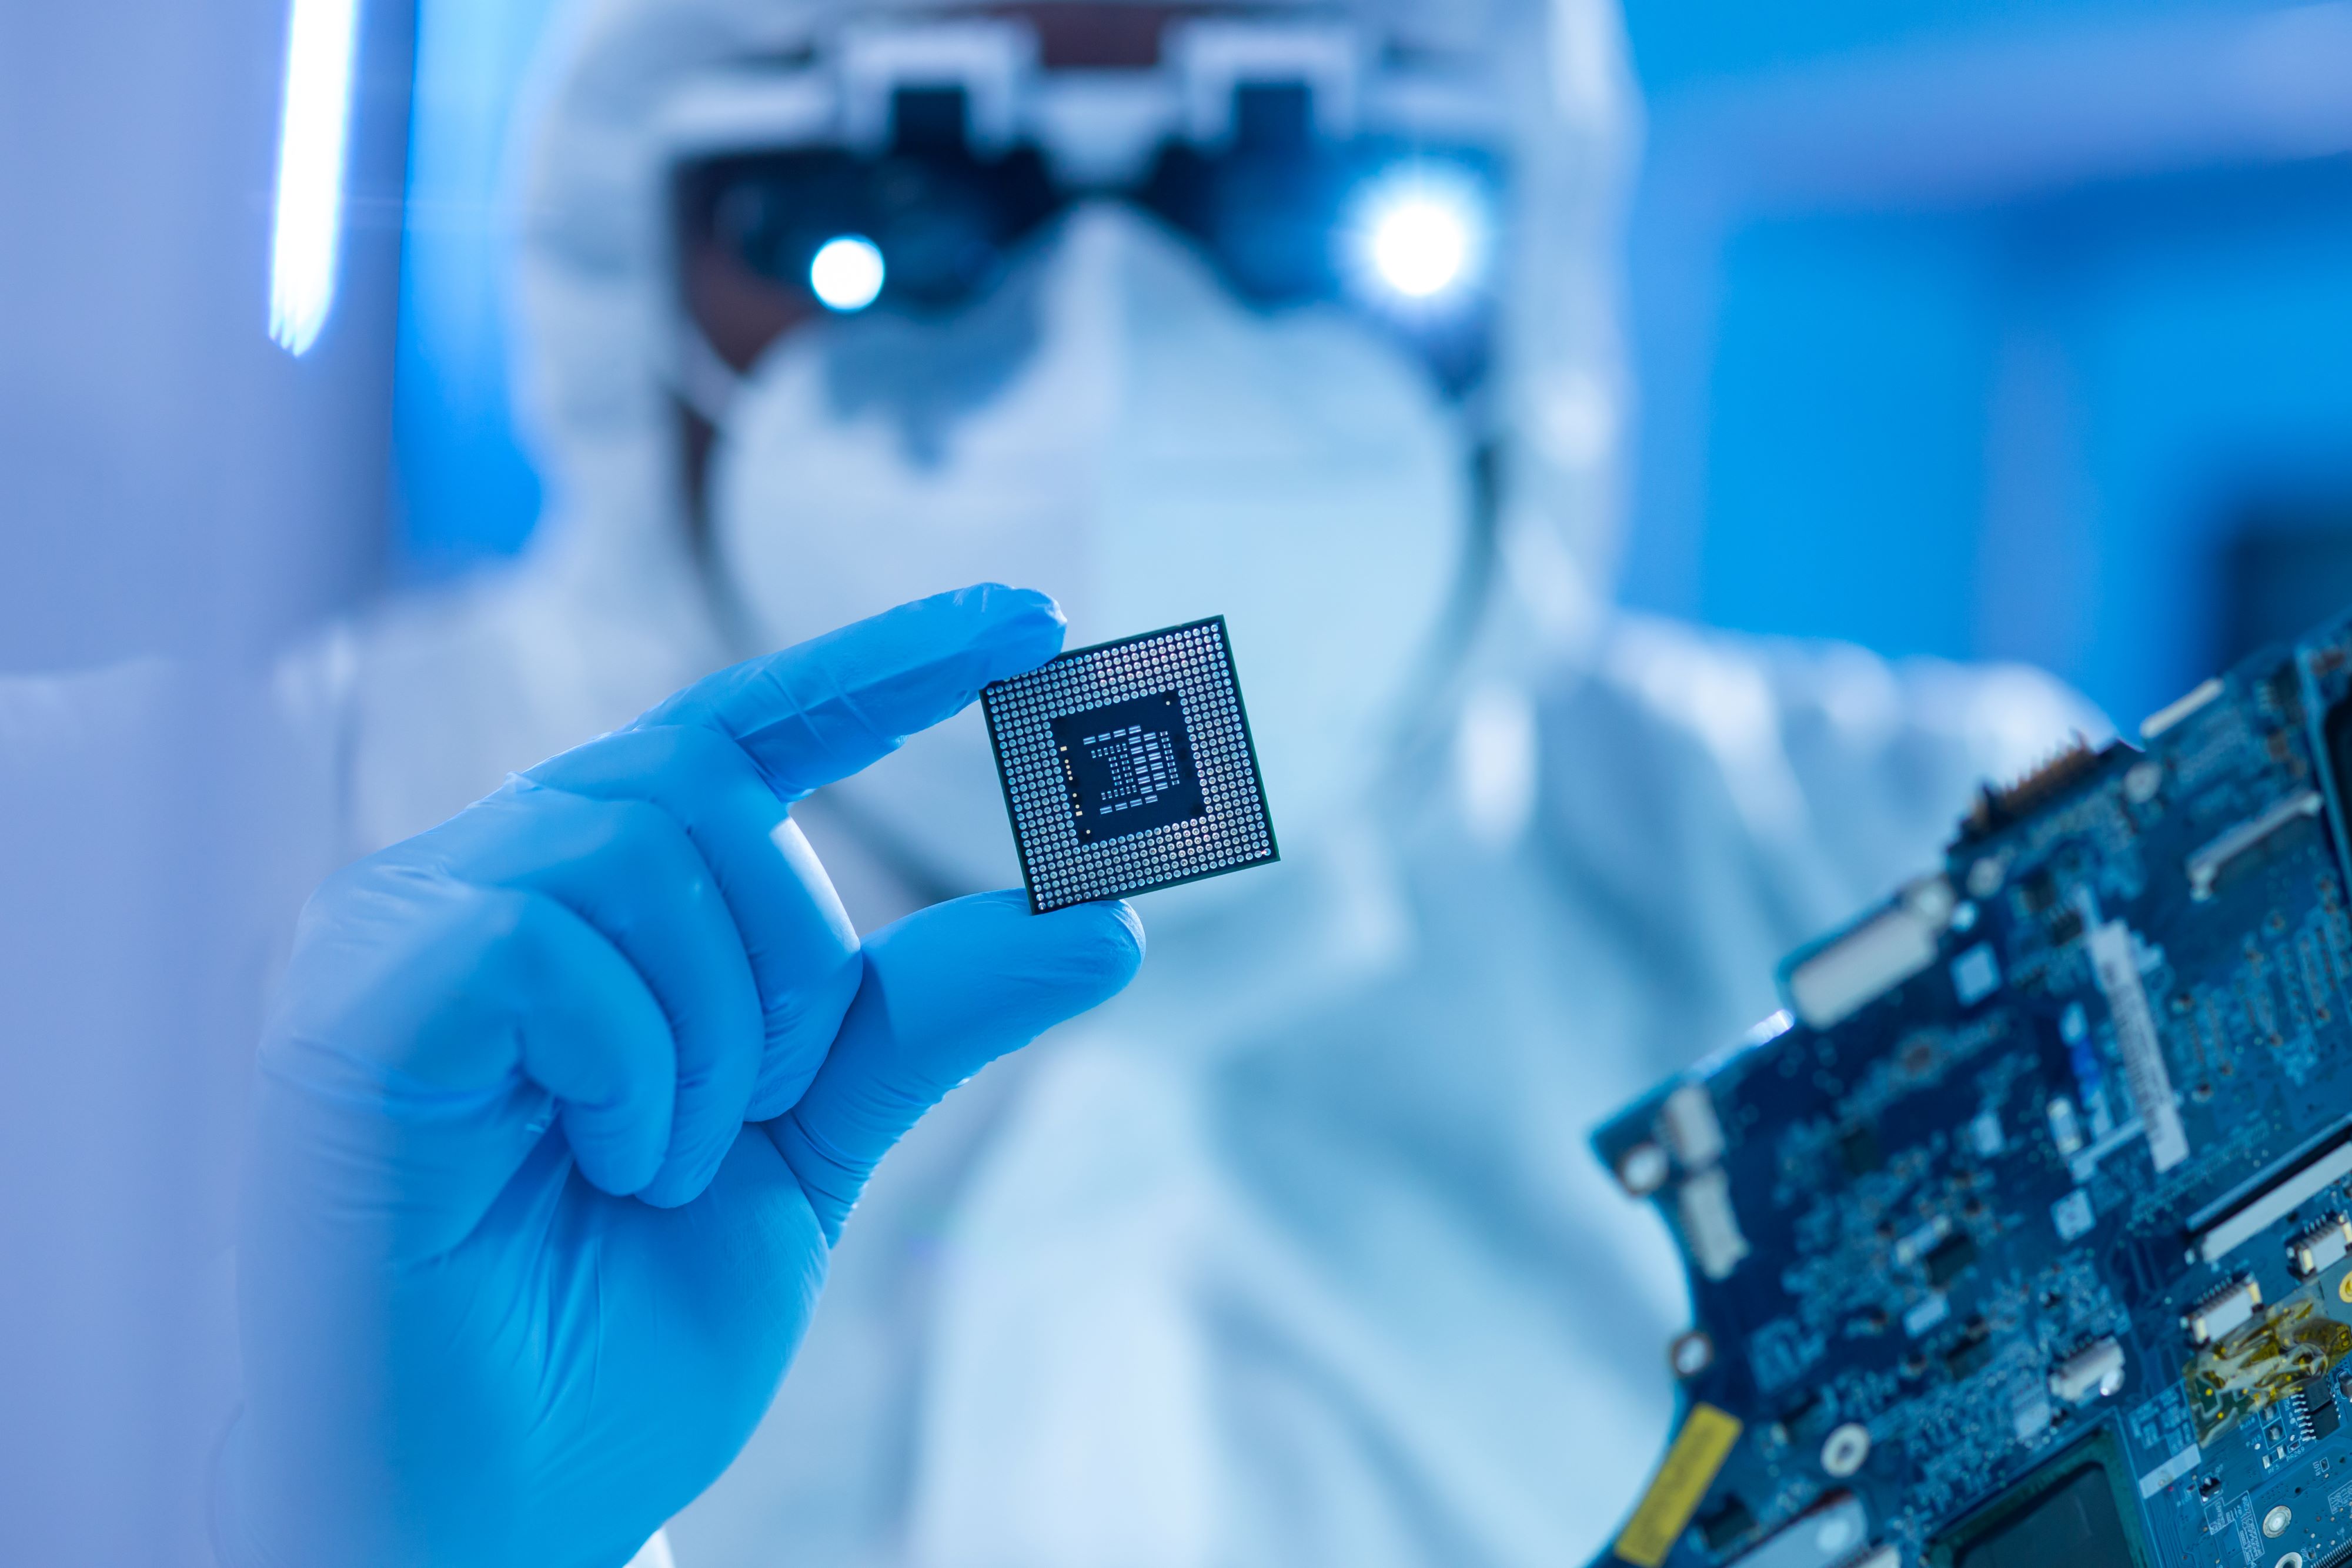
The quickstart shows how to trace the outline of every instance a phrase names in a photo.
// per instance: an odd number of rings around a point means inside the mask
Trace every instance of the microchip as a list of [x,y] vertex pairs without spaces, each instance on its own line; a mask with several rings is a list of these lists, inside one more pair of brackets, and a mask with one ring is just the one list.
[[1958,1232],[1948,1238],[1934,1248],[1924,1259],[1925,1270],[1929,1285],[1940,1289],[1977,1260],[1978,1249],[1973,1239],[1967,1232]]
[[1053,719],[1051,725],[1082,844],[1092,844],[1204,816],[1206,810],[1181,699],[1173,689]]
[[1822,1413],[1822,1400],[1819,1389],[1808,1387],[1798,1391],[1780,1409],[1777,1419],[1784,1427],[1794,1428],[1810,1423]]
[[1217,617],[1064,653],[1042,668],[986,687],[982,698],[1033,910],[1040,914],[1076,903],[1136,894],[1279,859],[1223,619]]
[[1975,1318],[1964,1326],[1959,1335],[1943,1353],[1948,1374],[1956,1381],[1964,1379],[1980,1369],[1990,1361],[1992,1350],[1990,1326],[1982,1318]]
[[2073,1472],[2012,1510],[1996,1504],[1997,1522],[1965,1532],[1974,1536],[1948,1557],[1955,1568],[2137,1568],[2143,1560],[2119,1511],[2105,1469],[2094,1463]]
[[2334,1435],[2341,1424],[2340,1413],[2327,1384],[2322,1380],[2314,1379],[2304,1384],[2299,1391],[2310,1435],[2314,1439],[2324,1438]]
[[1701,1513],[1696,1521],[1707,1548],[1718,1552],[1737,1542],[1754,1531],[1757,1522],[1753,1512],[1738,1496],[1730,1494],[1711,1509]]
[[1881,1148],[1874,1127],[1866,1124],[1858,1124],[1844,1130],[1839,1134],[1838,1146],[1841,1165],[1849,1176],[1859,1176],[1879,1169],[1883,1162]]

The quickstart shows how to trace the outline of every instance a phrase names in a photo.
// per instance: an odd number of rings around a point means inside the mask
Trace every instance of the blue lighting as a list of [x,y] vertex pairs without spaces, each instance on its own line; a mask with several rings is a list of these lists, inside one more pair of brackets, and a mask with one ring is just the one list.
[[359,0],[291,0],[271,256],[270,332],[274,340],[298,357],[313,346],[326,323],[335,295]]
[[1356,227],[1361,270],[1383,290],[1403,301],[1432,302],[1454,294],[1475,278],[1483,261],[1486,236],[1480,194],[1467,180],[1444,171],[1413,168],[1393,171],[1376,181],[1361,199]]
[[869,307],[878,297],[884,285],[887,270],[881,250],[866,236],[852,235],[829,239],[817,252],[810,267],[810,284],[819,301],[831,310],[852,314]]

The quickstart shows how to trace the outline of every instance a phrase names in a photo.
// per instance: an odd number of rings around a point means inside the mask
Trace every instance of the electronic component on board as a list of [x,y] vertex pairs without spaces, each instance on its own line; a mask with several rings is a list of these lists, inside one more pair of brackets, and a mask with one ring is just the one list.
[[2074,744],[2016,784],[1988,788],[1936,868],[1783,965],[1784,1011],[1748,1040],[1678,1075],[1602,1126],[1592,1144],[1625,1191],[1655,1206],[1684,1253],[1695,1321],[1674,1343],[1685,1422],[1609,1561],[1656,1568],[2352,1568],[2352,616],[2286,649],[2266,650],[2148,720],[2145,746]]
[[2298,1235],[2290,1245],[2290,1266],[2299,1277],[2309,1279],[2344,1260],[2352,1250],[2352,1221],[2341,1213],[2330,1214]]
[[2123,1347],[2114,1336],[2105,1336],[2064,1358],[2049,1375],[2049,1391],[2053,1397],[2075,1405],[2116,1393],[2123,1387],[2126,1371]]

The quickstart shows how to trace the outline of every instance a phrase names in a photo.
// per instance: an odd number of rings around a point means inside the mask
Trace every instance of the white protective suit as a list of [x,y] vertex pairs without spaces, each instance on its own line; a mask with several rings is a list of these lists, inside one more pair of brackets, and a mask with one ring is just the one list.
[[[2017,670],[1892,665],[1850,647],[1769,643],[1609,612],[1621,403],[1612,277],[1616,214],[1633,111],[1610,0],[1448,0],[1359,9],[1384,27],[1486,72],[1512,128],[1513,207],[1498,275],[1508,279],[1496,381],[1505,444],[1494,579],[1469,649],[1409,714],[1404,663],[1358,624],[1278,631],[1249,559],[1225,568],[1276,652],[1254,665],[1251,625],[1235,613],[1245,690],[1270,755],[1283,747],[1276,714],[1373,695],[1336,771],[1269,755],[1282,866],[1143,902],[1153,950],[1127,996],[1020,1060],[991,1070],[885,1164],[837,1258],[809,1343],[766,1425],[726,1479],[671,1528],[681,1568],[912,1562],[929,1567],[1579,1563],[1612,1531],[1654,1462],[1672,1409],[1664,1353],[1685,1312],[1678,1270],[1650,1218],[1606,1181],[1583,1145],[1587,1132],[1662,1075],[1723,1044],[1774,1006],[1773,965],[1931,861],[1979,779],[2020,772],[2095,716],[2041,676]],[[677,349],[664,204],[666,108],[683,81],[712,68],[782,57],[837,15],[810,0],[598,0],[568,16],[544,82],[528,170],[520,294],[527,322],[526,412],[549,471],[550,514],[513,572],[408,605],[348,649],[352,798],[362,848],[415,831],[493,787],[506,771],[617,725],[674,687],[752,648],[878,607],[860,596],[915,581],[901,561],[864,571],[849,529],[794,548],[874,490],[831,439],[793,441],[790,340],[753,374],[758,404],[714,472],[719,506],[713,573],[688,543],[672,390]],[[946,883],[1011,866],[1003,830],[959,862],[971,756],[951,740],[908,753],[845,818],[915,844]],[[1163,238],[1081,214],[1031,259],[1045,288],[1081,245],[1186,295]],[[1076,642],[1156,600],[1111,591],[1120,519],[1046,539],[1093,552],[1072,596]],[[856,913],[888,914],[891,854],[808,821]],[[1183,406],[1137,399],[1067,411],[1092,446],[1117,445],[1122,416]],[[1362,681],[1299,674],[1300,648],[1363,649]],[[1179,371],[1192,335],[1129,359],[1139,381]],[[1110,483],[1055,499],[1070,518],[1134,493]],[[1468,531],[1443,494],[1429,502],[1434,534]],[[1400,591],[1400,573],[1370,571],[1367,593]]]

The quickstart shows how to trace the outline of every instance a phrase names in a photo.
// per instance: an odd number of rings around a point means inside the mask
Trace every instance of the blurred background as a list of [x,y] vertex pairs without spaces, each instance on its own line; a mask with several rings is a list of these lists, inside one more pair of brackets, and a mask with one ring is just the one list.
[[[1649,120],[1631,245],[1636,468],[1624,597],[1633,604],[1740,630],[1853,640],[1886,653],[2030,659],[2077,685],[2126,726],[2259,641],[2291,634],[2352,597],[2352,5],[2286,5],[2243,0],[1827,0],[1790,10],[1723,0],[1630,0],[1627,23]],[[442,577],[514,551],[531,530],[539,492],[506,416],[499,209],[503,138],[549,0],[421,0],[403,261],[390,570],[398,578]]]
[[[283,942],[253,883],[314,876],[285,815],[289,774],[314,764],[256,711],[268,653],[389,586],[448,580],[512,557],[533,531],[541,486],[508,413],[507,142],[551,0],[80,0],[69,6],[9,0],[0,21],[0,857],[10,908],[0,936],[0,1165],[16,1199],[0,1210],[1,1514],[10,1562],[158,1562],[197,1553],[203,1476],[184,1460],[234,1371],[209,1355],[229,1309],[224,1252],[241,1085],[269,957]],[[1632,604],[1744,631],[1849,639],[1887,653],[2029,659],[2077,685],[2126,727],[2244,649],[2352,601],[2352,6],[2232,0],[1630,0],[1628,23],[1648,121],[1629,242],[1635,458],[1624,594]],[[340,164],[280,167],[282,128],[348,127]]]
[[2024,658],[2072,680],[2126,726],[2261,640],[2291,634],[2352,597],[2352,7],[2052,0],[1823,5],[1767,13],[1713,0],[1674,5],[1632,5],[1635,58],[1651,99],[1650,147],[1633,249],[1642,414],[1631,591],[1636,601],[1743,629],[1850,638],[1885,652]]

